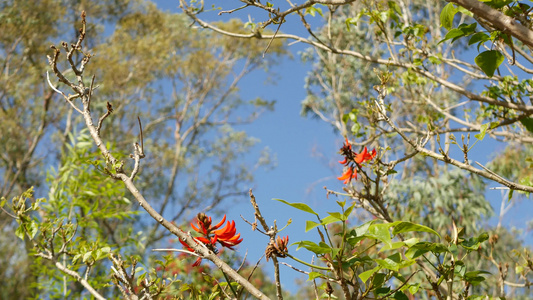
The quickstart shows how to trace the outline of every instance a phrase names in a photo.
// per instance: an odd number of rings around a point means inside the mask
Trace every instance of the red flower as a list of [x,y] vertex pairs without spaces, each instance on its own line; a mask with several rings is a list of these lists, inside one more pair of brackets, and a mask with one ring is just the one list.
[[375,148],[370,153],[365,145],[362,152],[358,154],[352,150],[352,146],[346,137],[343,147],[340,150],[340,154],[344,156],[344,160],[338,162],[348,167],[343,174],[339,177],[336,178],[339,180],[343,180],[343,183],[346,184],[350,182],[352,178],[357,179],[357,171],[356,167],[360,168],[362,163],[372,160],[377,154]]
[[[223,246],[233,250],[233,248],[232,247],[237,245],[243,241],[243,240],[240,236],[240,232],[239,234],[235,234],[236,232],[235,223],[233,220],[230,222],[228,221],[225,227],[214,231],[214,236],[219,243]],[[224,215],[224,219],[225,221],[225,217]]]
[[[203,236],[199,237],[195,237],[196,240],[202,243],[213,252],[218,253],[218,249],[216,247],[216,243],[219,242],[224,247],[234,250],[232,247],[236,246],[244,240],[240,237],[240,233],[236,234],[235,221],[228,221],[225,227],[220,228],[226,220],[226,214],[221,221],[214,226],[211,225],[212,221],[211,217],[207,217],[204,213],[198,213],[196,223],[198,227],[191,223],[192,228]],[[180,240],[183,246],[189,251],[194,252],[194,249],[190,248],[186,243]],[[198,266],[202,260],[199,257],[193,265],[194,266]]]
[[349,166],[343,174],[339,177],[336,178],[339,180],[344,180],[344,182],[342,183],[346,184],[353,178],[357,179],[357,172],[354,168],[353,166]]
[[373,159],[376,155],[376,151],[375,149],[371,152],[369,153],[366,146],[365,146],[363,150],[364,151],[359,154],[356,154],[354,159],[355,163],[360,164],[366,161],[369,161]]

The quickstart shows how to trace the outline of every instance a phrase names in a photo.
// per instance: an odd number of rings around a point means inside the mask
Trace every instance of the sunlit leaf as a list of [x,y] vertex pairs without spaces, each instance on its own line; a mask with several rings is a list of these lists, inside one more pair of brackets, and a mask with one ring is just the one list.
[[453,25],[453,21],[454,17],[457,12],[457,10],[452,3],[448,3],[442,10],[440,16],[440,20],[441,26],[448,30],[450,30],[451,29]]
[[302,211],[310,213],[315,215],[318,216],[318,214],[311,209],[307,204],[301,203],[291,203],[281,199],[274,198],[273,200],[275,200],[283,203],[293,207]]
[[440,237],[440,236],[437,232],[430,228],[426,226],[409,222],[401,221],[397,222],[395,222],[393,226],[394,226],[392,233],[394,235],[400,234],[400,233],[416,231],[417,232],[426,232],[434,234]]
[[495,71],[501,64],[504,60],[504,55],[497,50],[488,50],[479,54],[474,60],[477,66],[479,66],[488,77],[492,77]]

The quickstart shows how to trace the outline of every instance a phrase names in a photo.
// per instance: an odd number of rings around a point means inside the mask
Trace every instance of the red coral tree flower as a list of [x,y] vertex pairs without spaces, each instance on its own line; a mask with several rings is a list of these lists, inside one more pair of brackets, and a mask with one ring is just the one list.
[[353,178],[357,179],[357,171],[356,167],[360,167],[362,163],[372,160],[377,154],[375,148],[369,153],[366,145],[361,153],[357,153],[352,150],[352,146],[346,137],[343,147],[340,150],[340,154],[344,156],[344,160],[338,162],[347,167],[343,174],[339,177],[336,178],[339,180],[343,180],[343,184],[348,184]]
[[[211,217],[209,217],[203,213],[198,213],[196,220],[197,227],[192,223],[190,223],[192,228],[197,232],[204,236],[196,237],[194,238],[203,244],[213,252],[218,253],[216,246],[217,241],[224,247],[234,250],[233,247],[244,241],[240,237],[240,233],[236,235],[235,221],[227,221],[226,225],[222,228],[220,228],[226,221],[226,214],[220,222],[213,226]],[[181,244],[189,251],[194,252],[194,249],[190,248],[184,241],[180,240]],[[192,266],[198,266],[203,258],[199,257]]]

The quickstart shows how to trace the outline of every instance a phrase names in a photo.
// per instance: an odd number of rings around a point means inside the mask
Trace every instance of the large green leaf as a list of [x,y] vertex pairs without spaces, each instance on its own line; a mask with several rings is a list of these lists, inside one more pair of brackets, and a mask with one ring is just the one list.
[[388,245],[391,245],[391,236],[389,230],[391,224],[373,224],[369,226],[368,230],[365,234],[365,236],[379,240],[383,242]]
[[318,216],[318,214],[311,209],[307,204],[301,203],[291,203],[281,199],[274,198],[273,200],[275,200],[283,203],[293,207],[302,211],[310,213],[315,215]]
[[421,225],[409,222],[402,221],[398,221],[393,223],[394,228],[392,234],[394,235],[406,232],[410,232],[414,231],[421,232],[426,232],[434,234],[440,237],[440,236],[437,232],[430,228],[426,226]]
[[438,253],[449,252],[448,248],[444,245],[439,243],[421,242],[416,244],[411,247],[406,251],[405,256],[410,259],[413,259],[424,254],[428,252]]
[[393,299],[398,300],[407,300],[409,299],[405,293],[401,291],[397,291],[393,296]]
[[484,274],[491,274],[491,273],[486,271],[480,270],[477,271],[474,271],[468,272],[464,275],[463,279],[467,282],[471,283],[473,285],[477,285],[484,281],[485,281],[485,277],[479,275]]
[[449,30],[451,29],[453,25],[453,21],[454,17],[457,12],[457,10],[452,3],[448,3],[443,9],[441,12],[440,16],[440,20],[441,26]]
[[489,237],[488,233],[485,232],[483,233],[477,237],[474,237],[464,241],[460,243],[460,247],[461,246],[466,249],[476,251],[474,250],[478,250],[481,244],[482,243],[488,239]]
[[306,223],[305,231],[307,232],[312,229],[316,227],[321,225],[322,224],[311,221],[307,220]]
[[504,60],[504,56],[499,51],[495,50],[489,50],[481,53],[475,58],[475,62],[483,71],[488,77],[492,77],[495,71],[501,64]]
[[480,42],[485,42],[491,39],[490,38],[487,34],[486,34],[483,32],[478,32],[474,34],[473,34],[470,39],[468,43],[468,45],[471,45]]
[[384,268],[391,270],[398,271],[400,267],[401,263],[401,257],[399,253],[396,253],[384,259],[375,259],[375,260],[378,264]]
[[520,120],[520,121],[529,132],[533,133],[533,118],[529,117],[531,118],[525,118]]
[[375,269],[368,270],[359,274],[359,277],[362,281],[364,283],[375,273],[381,269],[380,265],[374,268]]
[[297,250],[302,247],[318,255],[323,254],[330,253],[332,249],[326,244],[322,242],[318,244],[315,243],[310,241],[302,241],[298,243],[295,243],[298,245]]
[[361,236],[368,232],[369,227],[376,221],[374,220],[367,222],[355,228],[355,233],[357,236]]
[[464,36],[468,36],[474,34],[477,26],[477,23],[473,23],[471,24],[462,24],[457,28],[451,29],[446,35],[443,40],[440,41],[439,44],[447,40],[451,39],[453,44],[456,40]]

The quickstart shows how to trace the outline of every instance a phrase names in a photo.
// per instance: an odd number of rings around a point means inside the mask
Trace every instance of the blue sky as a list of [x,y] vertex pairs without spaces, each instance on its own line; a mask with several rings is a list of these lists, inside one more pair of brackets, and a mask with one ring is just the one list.
[[[334,198],[327,199],[324,187],[341,191],[342,185],[336,178],[342,171],[342,166],[334,162],[341,158],[337,153],[342,143],[342,138],[330,125],[318,120],[300,117],[301,103],[305,96],[304,79],[311,66],[299,61],[298,52],[308,47],[301,44],[295,44],[288,47],[295,59],[285,59],[280,65],[273,68],[277,75],[276,85],[265,83],[266,75],[257,73],[245,79],[240,86],[242,96],[249,99],[259,97],[277,101],[274,112],[265,113],[254,123],[243,128],[250,134],[261,140],[258,150],[268,146],[277,157],[277,166],[272,170],[259,170],[256,174],[256,185],[252,187],[264,216],[270,224],[276,219],[278,227],[283,227],[289,218],[293,223],[280,235],[289,235],[292,242],[307,239],[312,240],[318,237],[313,233],[304,234],[305,220],[314,220],[313,215],[308,215],[271,199],[279,198],[292,202],[304,202],[320,213],[339,210]],[[252,232],[247,224],[241,220],[240,215],[253,222],[253,209],[246,198],[228,210],[228,217],[236,220],[238,230],[244,239],[238,250],[243,255],[248,250],[248,259],[252,264],[261,256],[268,242],[266,237],[256,232]],[[503,144],[486,139],[476,146],[477,151],[472,158],[485,165],[493,153],[503,150]],[[523,227],[525,222],[529,220],[521,211],[532,208],[531,201],[525,200],[507,215],[504,223],[508,226]],[[283,31],[308,36],[307,30],[299,23],[299,18],[293,18],[281,27]],[[490,199],[497,215],[501,199],[500,191],[490,190],[485,195]],[[179,12],[178,1],[155,1],[160,8],[174,12]],[[302,275],[282,265],[282,278],[284,282],[289,282]],[[216,12],[205,12],[200,17],[209,21],[228,19],[228,15],[218,16]],[[294,253],[294,248],[290,248],[293,255],[309,261],[310,256],[304,249]],[[245,12],[233,14],[229,17],[239,17],[246,21],[249,15],[257,11],[245,10]],[[307,270],[308,268],[294,262],[295,266]],[[523,236],[530,242],[531,234]],[[294,285],[288,288],[294,292]],[[258,21],[261,16],[254,16]],[[286,260],[290,264],[294,263]]]

